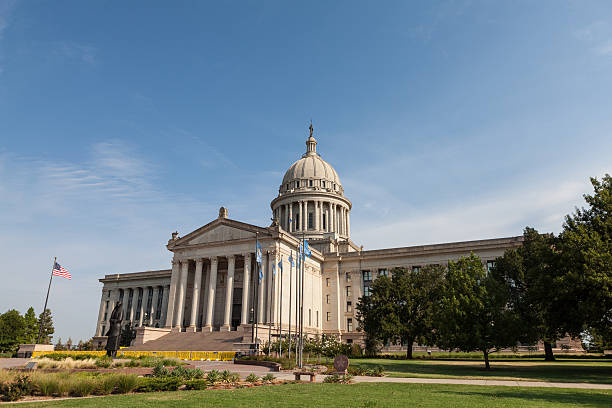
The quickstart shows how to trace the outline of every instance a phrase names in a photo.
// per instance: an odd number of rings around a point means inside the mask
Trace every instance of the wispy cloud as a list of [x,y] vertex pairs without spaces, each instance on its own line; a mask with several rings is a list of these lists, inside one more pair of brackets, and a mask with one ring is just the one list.
[[3,0],[0,4],[0,40],[2,40],[4,32],[9,26],[10,22],[10,18],[15,7],[17,3],[17,0]]
[[72,41],[61,41],[53,43],[53,51],[55,54],[65,58],[78,60],[91,65],[95,65],[96,59],[97,49],[91,45],[83,44]]

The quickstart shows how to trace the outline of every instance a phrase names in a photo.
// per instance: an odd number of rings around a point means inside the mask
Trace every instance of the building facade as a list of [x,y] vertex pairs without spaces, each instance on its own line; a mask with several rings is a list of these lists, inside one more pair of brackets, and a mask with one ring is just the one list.
[[[260,341],[296,330],[296,267],[290,263],[290,258],[295,259],[299,241],[306,238],[313,252],[305,262],[303,323],[305,332],[310,335],[332,334],[349,343],[362,341],[363,334],[357,330],[356,307],[359,297],[368,295],[371,282],[379,276],[388,275],[393,267],[420,268],[429,264],[443,264],[474,252],[489,267],[506,250],[520,246],[523,237],[513,237],[375,250],[365,250],[352,241],[350,223],[351,202],[344,195],[344,190],[336,170],[317,153],[317,142],[313,136],[311,126],[305,154],[288,168],[279,188],[278,196],[271,201],[274,222],[267,228],[229,219],[228,210],[222,207],[217,218],[204,226],[183,236],[173,233],[166,246],[173,254],[171,269],[108,275],[101,279],[103,287],[94,342],[99,347],[103,346],[111,312],[119,301],[125,309],[125,324],[129,323],[138,331],[134,346],[157,342],[159,349],[163,346],[161,339],[173,338],[172,347],[178,350],[193,346],[195,338],[200,351],[207,348],[206,342],[216,332],[228,332],[236,344],[252,342],[256,336]],[[261,269],[256,261],[256,242],[260,243],[262,250]]]

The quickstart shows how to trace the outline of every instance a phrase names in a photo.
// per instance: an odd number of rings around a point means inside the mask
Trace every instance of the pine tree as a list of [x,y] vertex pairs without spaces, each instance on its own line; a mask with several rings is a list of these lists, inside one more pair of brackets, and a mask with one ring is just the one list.
[[38,328],[38,320],[36,317],[35,312],[33,307],[30,307],[24,316],[25,329],[24,334],[23,343],[30,344],[34,344],[37,340],[39,326]]
[[41,329],[40,344],[52,344],[51,342],[54,332],[54,328],[50,309],[47,309],[39,315],[38,324]]

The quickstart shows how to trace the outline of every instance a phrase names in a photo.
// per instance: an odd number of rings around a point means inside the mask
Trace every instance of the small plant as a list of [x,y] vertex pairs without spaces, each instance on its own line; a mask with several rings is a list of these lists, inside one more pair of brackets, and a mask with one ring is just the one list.
[[126,375],[119,375],[118,377],[117,384],[116,388],[118,393],[123,394],[128,393],[132,391],[136,388],[138,381],[138,377],[134,375],[124,374]]
[[183,378],[187,378],[188,374],[187,369],[186,370],[183,366],[179,366],[175,368],[174,368],[171,373],[171,376],[176,377]]
[[2,400],[7,401],[16,401],[22,398],[23,396],[31,394],[33,387],[31,378],[27,375],[19,375],[11,382],[0,384],[0,394],[2,394]]
[[75,378],[70,384],[69,394],[72,396],[79,397],[87,396],[93,393],[96,388],[96,382],[90,378],[86,378],[80,377],[82,378]]
[[269,373],[262,377],[262,381],[265,382],[273,382],[276,378],[273,374]]
[[337,383],[346,384],[350,383],[353,377],[353,376],[349,374],[343,375],[341,376],[337,374],[326,376],[323,381],[325,383]]
[[113,364],[113,360],[111,357],[107,356],[104,356],[97,359],[96,360],[95,365],[100,368],[110,368]]
[[110,374],[112,375],[107,375],[102,378],[98,381],[94,390],[94,394],[99,395],[107,395],[112,393],[115,389],[117,385],[118,379],[118,375],[114,374]]
[[168,369],[164,366],[162,362],[158,362],[154,367],[152,372],[152,376],[155,377],[166,377],[170,375],[170,373]]
[[139,379],[138,385],[135,389],[135,391],[140,392],[171,391],[176,391],[181,386],[182,382],[180,378],[176,377],[166,377],[164,378],[143,378]]
[[185,383],[187,391],[188,390],[203,390],[207,388],[209,384],[207,380],[203,379],[194,379],[190,380],[187,380]]
[[246,377],[246,381],[250,383],[255,383],[259,381],[260,380],[258,376],[252,373]]
[[212,370],[207,374],[206,378],[207,380],[210,384],[214,384],[220,382],[222,378],[221,377],[221,373],[217,370]]

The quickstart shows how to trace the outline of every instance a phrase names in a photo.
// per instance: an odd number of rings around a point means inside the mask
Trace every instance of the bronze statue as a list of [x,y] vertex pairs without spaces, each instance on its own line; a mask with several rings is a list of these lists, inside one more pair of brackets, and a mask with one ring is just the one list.
[[124,313],[123,311],[122,302],[118,302],[114,308],[111,314],[110,319],[110,326],[108,332],[106,333],[107,339],[105,348],[109,357],[115,358],[117,351],[119,348],[119,341],[121,333],[121,326],[123,318]]

